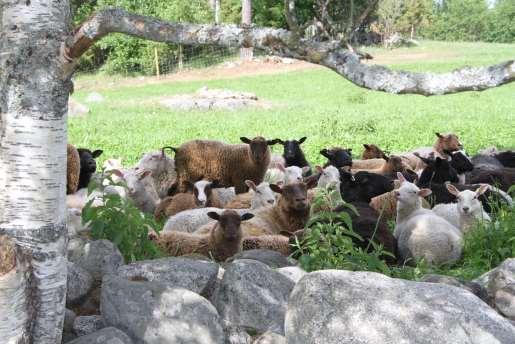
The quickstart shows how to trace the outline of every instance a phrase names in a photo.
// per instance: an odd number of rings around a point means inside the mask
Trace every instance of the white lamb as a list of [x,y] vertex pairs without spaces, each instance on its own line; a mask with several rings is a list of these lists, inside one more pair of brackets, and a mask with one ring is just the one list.
[[135,205],[142,211],[148,213],[154,213],[156,205],[160,202],[160,199],[152,181],[151,176],[152,172],[148,170],[137,170],[129,169],[127,170],[113,170],[114,173],[125,181],[127,186],[128,196],[133,200]]
[[460,259],[462,250],[462,235],[461,231],[446,220],[432,212],[432,210],[422,208],[421,203],[421,198],[427,196],[432,193],[430,189],[420,189],[414,184],[406,181],[401,173],[396,173],[401,184],[400,188],[396,190],[397,206],[397,216],[394,236],[397,240],[399,257],[404,261],[411,259],[424,259],[427,263],[438,265],[445,263],[454,263]]
[[436,214],[442,217],[458,228],[464,233],[471,229],[472,226],[477,220],[490,221],[490,217],[484,210],[481,201],[477,198],[489,189],[489,185],[485,184],[481,185],[475,192],[470,190],[459,191],[456,187],[451,184],[446,184],[447,190],[457,198],[457,203],[441,204],[437,205],[431,210]]
[[309,165],[302,168],[297,166],[290,166],[286,168],[282,165],[277,165],[277,167],[271,168],[268,169],[265,174],[264,181],[270,184],[285,185],[302,182],[303,180],[303,175],[309,171]]

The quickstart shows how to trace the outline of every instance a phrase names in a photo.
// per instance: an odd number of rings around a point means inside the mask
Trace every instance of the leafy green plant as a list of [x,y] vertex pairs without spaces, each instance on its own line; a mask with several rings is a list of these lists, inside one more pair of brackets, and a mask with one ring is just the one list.
[[[84,208],[82,214],[82,219],[83,223],[89,223],[92,238],[96,240],[101,239],[106,239],[112,241],[118,248],[127,262],[132,262],[140,260],[157,258],[162,256],[162,254],[156,245],[147,237],[150,230],[157,230],[163,227],[157,223],[151,215],[142,213],[134,204],[130,199],[123,199],[119,195],[103,193],[101,198],[103,205],[99,206],[93,206],[93,200],[89,201]],[[90,185],[90,191],[95,187]]]
[[[313,208],[324,209],[312,216],[305,229],[306,234],[301,241],[297,240],[294,245],[294,256],[298,257],[302,267],[307,271],[336,268],[357,271],[374,271],[390,275],[390,270],[383,258],[393,256],[382,247],[371,240],[364,249],[355,245],[353,240],[365,241],[360,235],[353,231],[351,215],[347,212],[332,212],[325,209],[332,209],[334,204],[343,204],[339,202],[335,203],[331,188],[318,192],[313,202]],[[357,213],[356,209],[350,204],[344,202],[343,206],[348,208],[352,212]]]

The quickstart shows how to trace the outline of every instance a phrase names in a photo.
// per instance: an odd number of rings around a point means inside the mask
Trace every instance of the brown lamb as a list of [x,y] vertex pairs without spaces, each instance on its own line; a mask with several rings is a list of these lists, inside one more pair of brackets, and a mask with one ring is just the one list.
[[150,233],[149,238],[154,241],[164,252],[170,256],[178,256],[194,254],[200,254],[212,258],[217,261],[223,261],[237,253],[241,252],[243,235],[241,227],[242,222],[252,218],[254,214],[246,213],[240,216],[238,213],[232,210],[224,210],[221,215],[216,212],[209,212],[208,216],[218,222],[212,224],[209,232],[205,234],[201,234],[173,231],[165,232],[158,235],[154,232]]
[[276,144],[278,140],[267,140],[262,137],[256,137],[251,140],[245,137],[239,139],[245,144],[228,144],[217,141],[203,140],[195,140],[187,142],[176,149],[176,155],[175,160],[177,173],[179,192],[185,192],[187,188],[187,182],[193,182],[203,177],[212,180],[217,180],[221,186],[228,187],[234,186],[237,194],[247,192],[247,187],[244,180],[251,180],[256,184],[261,183],[270,162],[271,155],[269,146]]
[[372,144],[362,144],[365,149],[362,154],[362,159],[365,160],[378,158],[387,160],[387,158],[386,154],[376,145]]
[[[355,168],[353,163],[352,173],[353,172],[365,171],[369,172],[384,175],[391,175],[397,172],[404,172],[408,167],[404,164],[403,159],[399,156],[395,156],[393,155],[385,160],[381,159],[383,163],[380,167],[371,169],[363,168]],[[369,161],[368,159],[364,161]]]
[[66,190],[67,194],[72,194],[76,192],[78,188],[79,183],[80,169],[81,169],[80,162],[80,158],[78,150],[71,144],[67,144],[67,181]]

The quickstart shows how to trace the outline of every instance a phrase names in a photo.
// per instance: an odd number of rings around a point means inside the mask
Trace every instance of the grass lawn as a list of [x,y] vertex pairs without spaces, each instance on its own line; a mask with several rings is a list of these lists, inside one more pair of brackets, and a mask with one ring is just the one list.
[[[106,99],[103,103],[87,103],[91,111],[85,118],[71,118],[69,122],[69,141],[78,146],[104,150],[103,159],[110,157],[123,157],[124,165],[130,166],[136,162],[142,153],[165,146],[177,146],[188,140],[200,138],[239,142],[239,137],[261,135],[271,138],[292,138],[309,137],[303,147],[312,163],[320,163],[324,160],[317,152],[322,148],[332,146],[352,147],[357,156],[361,152],[363,143],[374,143],[392,153],[432,144],[435,138],[434,131],[453,131],[459,135],[470,154],[484,147],[495,145],[501,148],[515,148],[515,83],[482,92],[469,92],[453,95],[427,97],[415,95],[395,95],[365,90],[354,85],[332,71],[321,68],[303,70],[269,75],[248,76],[230,79],[191,81],[165,81],[153,84],[132,82],[104,76],[80,76],[76,78],[76,91],[73,97],[81,103],[94,88],[79,86],[94,77],[107,85],[98,90]],[[367,49],[376,57],[375,61],[386,64],[396,69],[443,72],[467,65],[484,65],[498,63],[515,58],[515,44],[459,43],[423,42],[419,47],[395,49],[389,52],[379,48]],[[255,108],[231,112],[227,111],[195,112],[171,111],[157,103],[161,97],[193,92],[203,86],[251,92],[274,105],[271,109]]]

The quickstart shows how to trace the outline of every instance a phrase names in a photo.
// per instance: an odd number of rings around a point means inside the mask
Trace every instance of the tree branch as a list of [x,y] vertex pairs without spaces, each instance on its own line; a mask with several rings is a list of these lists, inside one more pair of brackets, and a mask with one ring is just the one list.
[[282,29],[266,28],[243,28],[233,25],[205,25],[167,22],[157,19],[129,13],[121,9],[106,9],[92,17],[81,25],[67,43],[64,54],[73,62],[80,56],[95,42],[110,33],[117,32],[155,41],[189,45],[214,45],[230,47],[253,47],[265,50],[275,55],[294,58],[328,67],[358,86],[374,90],[402,94],[408,93],[428,96],[454,93],[473,90],[478,91],[498,86],[515,81],[515,64],[514,60],[488,67],[472,68],[468,67],[448,73],[441,74],[394,71],[382,66],[361,64],[357,55],[344,48],[341,41],[318,42],[305,39],[298,39],[290,32]]

